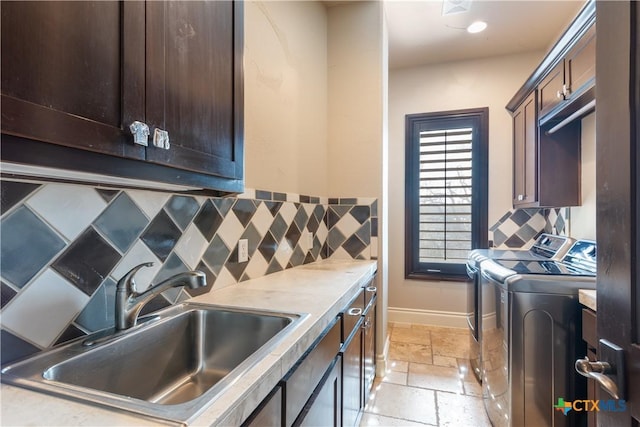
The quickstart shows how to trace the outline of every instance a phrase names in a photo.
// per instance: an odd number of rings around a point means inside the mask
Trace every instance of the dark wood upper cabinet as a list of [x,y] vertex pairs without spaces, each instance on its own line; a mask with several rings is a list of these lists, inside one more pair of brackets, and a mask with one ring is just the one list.
[[513,203],[514,207],[522,205],[529,205],[534,204],[538,201],[537,180],[538,174],[537,169],[538,161],[537,156],[538,146],[537,123],[536,92],[533,92],[516,111],[513,116],[514,168]]
[[152,129],[157,127],[170,132],[170,150],[149,149],[146,156],[149,161],[200,172],[212,173],[227,178],[242,178],[242,112],[234,109],[234,100],[242,98],[242,82],[236,68],[241,67],[242,57],[235,52],[242,50],[242,35],[234,30],[235,17],[241,19],[242,11],[238,4],[228,1],[192,2],[151,2],[147,3],[147,68],[146,89],[147,95],[146,122]]
[[513,116],[513,206],[517,208],[536,207],[562,207],[581,205],[581,126],[580,119],[593,111],[595,102],[595,43],[596,35],[595,12],[595,1],[589,0],[529,78],[508,103],[506,107]]
[[[242,71],[243,27],[242,2],[225,1],[155,2],[3,2],[0,6],[2,17],[2,106],[2,159],[6,161],[75,170],[229,192],[243,191],[243,75]],[[136,120],[149,125],[150,135],[147,147],[134,144],[129,127]],[[169,132],[169,150],[153,146],[155,128]]]
[[593,98],[593,94],[587,92],[595,86],[595,55],[596,27],[594,23],[570,49],[562,59],[558,65],[551,70],[538,87],[540,94],[539,108],[541,117],[548,114],[553,115],[555,111],[565,108],[565,104],[573,102],[582,96]]
[[129,115],[144,116],[144,59],[136,61],[135,52],[122,48],[123,38],[144,40],[144,14],[135,20],[136,13],[144,13],[144,4],[135,2],[128,3],[108,2],[15,2],[3,1],[1,5],[1,49],[2,133],[54,144],[115,155],[144,159],[144,147],[129,145],[131,135],[125,123]]
[[564,100],[563,87],[565,80],[565,72],[564,61],[563,61],[551,70],[551,71],[538,86],[539,98],[538,108],[541,116],[550,111],[560,104]]
[[535,91],[513,112],[513,151],[514,155],[513,172],[513,204],[514,208],[575,206],[581,203],[580,193],[581,127],[579,121],[571,123],[551,135],[538,127],[538,117]]

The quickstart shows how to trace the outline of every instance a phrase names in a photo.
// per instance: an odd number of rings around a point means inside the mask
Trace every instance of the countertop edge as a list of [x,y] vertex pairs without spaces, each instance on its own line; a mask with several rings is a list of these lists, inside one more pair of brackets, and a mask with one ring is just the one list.
[[[307,318],[276,346],[274,350],[257,365],[248,371],[246,377],[230,388],[201,412],[188,421],[187,425],[238,425],[246,419],[304,353],[310,345],[355,295],[358,289],[374,277],[377,271],[377,260],[324,260],[239,283],[192,299],[192,301],[239,307],[264,308],[289,312],[310,313]],[[164,421],[117,410],[29,390],[2,383],[1,390],[2,424],[27,425],[46,422],[47,425],[99,425],[104,423],[123,425],[157,425]],[[297,300],[305,302],[310,310],[297,310],[295,306]],[[254,293],[256,297],[252,304],[243,304],[243,298]],[[280,282],[290,283],[272,290],[271,286]],[[274,301],[294,301],[276,307]],[[33,411],[34,407],[46,409],[42,411]],[[290,286],[298,280],[303,284]],[[316,282],[325,288],[313,286]]]

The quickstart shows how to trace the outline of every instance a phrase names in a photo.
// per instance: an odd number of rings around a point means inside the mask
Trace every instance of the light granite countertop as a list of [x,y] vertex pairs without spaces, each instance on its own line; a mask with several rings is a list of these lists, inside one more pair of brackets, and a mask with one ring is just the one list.
[[[272,352],[262,359],[235,383],[218,397],[188,424],[193,426],[228,425],[239,425],[259,404],[356,293],[373,275],[377,268],[377,261],[325,260],[276,273],[210,292],[190,301],[220,305],[309,314],[279,342]],[[1,391],[1,425],[91,426],[108,425],[146,426],[159,424],[159,420],[109,409],[2,384]]]
[[585,306],[595,311],[597,310],[596,299],[597,301],[596,294],[596,290],[580,289],[579,292],[579,302]]

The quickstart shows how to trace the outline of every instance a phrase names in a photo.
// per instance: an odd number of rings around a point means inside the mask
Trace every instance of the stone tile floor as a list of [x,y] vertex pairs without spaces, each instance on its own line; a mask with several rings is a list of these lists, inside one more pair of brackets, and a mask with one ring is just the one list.
[[481,397],[482,391],[469,368],[469,333],[467,329],[449,328],[411,324],[396,323],[389,325],[390,340],[389,361],[385,378],[377,378],[361,421],[360,426],[423,426],[482,427],[491,425],[486,415]]

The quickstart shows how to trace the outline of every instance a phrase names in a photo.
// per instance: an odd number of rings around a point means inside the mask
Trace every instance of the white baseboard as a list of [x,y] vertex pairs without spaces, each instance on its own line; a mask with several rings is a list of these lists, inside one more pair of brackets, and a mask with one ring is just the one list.
[[451,312],[431,310],[423,310],[402,308],[392,307],[388,307],[388,321],[393,322],[420,324],[427,325],[448,327],[467,328],[467,314],[459,312]]
[[389,353],[390,339],[389,335],[387,335],[385,341],[385,345],[384,345],[382,353],[376,355],[376,376],[379,378],[385,377],[386,373],[388,357]]

